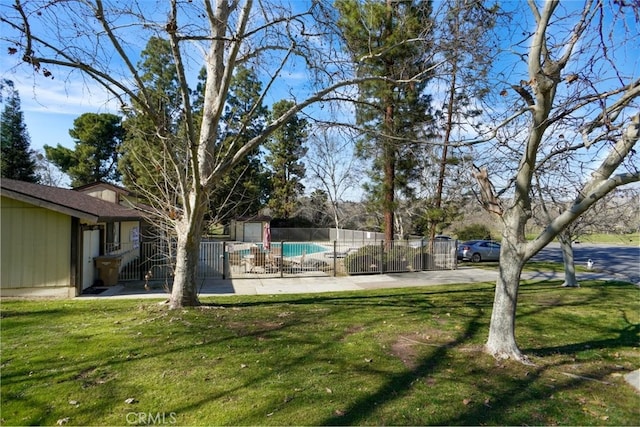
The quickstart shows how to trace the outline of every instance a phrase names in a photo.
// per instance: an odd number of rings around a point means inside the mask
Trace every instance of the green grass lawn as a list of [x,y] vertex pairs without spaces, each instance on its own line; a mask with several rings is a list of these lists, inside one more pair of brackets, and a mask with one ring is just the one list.
[[139,424],[228,425],[640,425],[640,395],[624,381],[623,375],[639,367],[640,289],[621,282],[582,282],[580,289],[562,289],[557,281],[522,285],[517,322],[518,342],[536,366],[494,360],[481,351],[488,329],[494,287],[493,283],[324,294],[208,298],[202,308],[171,311],[156,301],[95,299],[28,301],[3,300],[1,308],[1,416],[3,425],[55,424],[62,419],[69,425],[130,425]]
[[[602,233],[586,234],[578,238],[579,242],[587,244],[612,244],[610,245],[636,246],[640,245],[640,232],[634,232],[636,233],[622,234],[606,234]],[[527,238],[531,240],[537,237],[538,233],[528,233]]]
[[627,234],[620,235],[622,234],[590,234],[582,236],[579,239],[580,242],[587,243],[601,243],[605,244],[626,245],[631,245],[636,246],[640,245],[640,232],[633,233]]
[[[565,269],[563,263],[548,261],[529,261],[523,266],[523,271],[528,272],[551,272],[564,274]],[[467,266],[487,270],[493,270],[498,271],[499,267],[499,262],[493,261],[474,263],[467,261],[459,262],[458,260],[459,266]],[[597,272],[597,269],[589,270],[586,266],[579,264],[575,264],[574,267],[576,272]]]

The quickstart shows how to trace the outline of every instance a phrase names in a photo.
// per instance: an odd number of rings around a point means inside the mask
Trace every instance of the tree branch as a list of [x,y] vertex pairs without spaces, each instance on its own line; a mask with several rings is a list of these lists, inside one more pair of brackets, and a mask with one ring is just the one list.
[[623,135],[609,152],[607,157],[603,160],[599,168],[593,172],[591,178],[583,187],[570,207],[553,220],[537,238],[526,245],[526,259],[534,255],[551,241],[561,231],[599,200],[618,187],[640,181],[640,172],[619,174],[612,177],[614,172],[633,149],[640,137],[640,113],[637,113],[627,127]]
[[607,125],[615,120],[623,110],[626,107],[635,99],[640,96],[640,79],[637,79],[624,88],[625,92],[622,97],[615,102],[610,106],[606,108],[590,123],[581,131],[585,144],[588,148],[592,143],[588,138],[589,134],[598,127]]

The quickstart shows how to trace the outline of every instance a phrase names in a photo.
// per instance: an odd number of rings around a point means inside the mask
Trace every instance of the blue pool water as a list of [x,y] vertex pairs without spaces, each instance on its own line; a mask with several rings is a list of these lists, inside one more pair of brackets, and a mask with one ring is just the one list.
[[[308,255],[314,253],[325,252],[329,250],[325,247],[312,243],[295,243],[285,243],[282,252],[282,257],[292,257],[301,256],[303,253]],[[271,248],[279,248],[282,244],[278,242],[271,242]],[[251,254],[249,249],[237,251],[245,256]],[[262,251],[262,243],[258,243],[257,245]]]
[[[311,243],[285,243],[282,252],[282,257],[289,257],[300,256],[304,253],[308,255],[309,254],[328,251],[326,247]],[[280,246],[280,243],[272,243],[271,246],[272,248]]]

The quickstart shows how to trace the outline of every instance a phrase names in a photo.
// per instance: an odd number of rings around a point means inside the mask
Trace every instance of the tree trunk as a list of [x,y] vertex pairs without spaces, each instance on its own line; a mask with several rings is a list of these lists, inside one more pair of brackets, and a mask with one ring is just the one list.
[[[395,193],[396,151],[393,141],[388,139],[384,141],[383,153],[384,159],[383,197],[384,225],[384,231],[385,239],[388,244],[394,239],[394,227],[395,223],[394,219],[395,213]],[[385,111],[385,121],[388,133],[391,133],[393,128],[393,120],[394,110],[392,105],[388,105]]]
[[561,232],[558,236],[559,240],[560,240],[564,264],[565,280],[562,286],[567,287],[579,287],[576,277],[574,254],[571,242],[571,236],[564,232]]
[[177,244],[175,273],[169,307],[173,309],[199,305],[197,290],[197,276],[200,253],[200,246],[204,220],[204,216],[207,206],[206,191],[202,188],[192,191],[189,200],[191,209],[186,212],[183,217],[176,220],[175,226],[177,237]]
[[[383,184],[384,200],[383,205],[385,226],[384,233],[388,248],[394,238],[395,194],[396,152],[394,140],[385,138],[384,145],[384,175]],[[393,84],[388,84],[389,94],[385,100],[385,110],[384,123],[385,131],[390,135],[394,135],[395,101],[392,94],[394,89]],[[393,0],[387,0],[386,4],[387,10],[385,36],[385,40],[391,37],[393,30],[393,11],[394,7]],[[386,76],[394,76],[393,63],[386,63]]]
[[527,357],[522,353],[517,344],[515,334],[516,313],[519,287],[522,269],[527,259],[525,255],[524,228],[527,218],[527,210],[521,208],[528,205],[528,201],[526,200],[514,205],[503,215],[504,225],[500,255],[499,274],[496,284],[495,294],[488,339],[484,350],[498,359],[510,359],[526,363],[530,363]]
[[517,346],[515,335],[515,324],[518,292],[521,273],[524,263],[523,258],[518,254],[513,245],[504,242],[501,249],[501,259],[508,259],[510,262],[500,262],[499,275],[497,280],[488,340],[486,344],[486,351],[497,359],[511,359],[526,363],[530,363]]
[[199,258],[200,237],[179,234],[177,238],[177,249],[176,256],[175,273],[169,307],[172,309],[199,305],[197,294],[197,269]]

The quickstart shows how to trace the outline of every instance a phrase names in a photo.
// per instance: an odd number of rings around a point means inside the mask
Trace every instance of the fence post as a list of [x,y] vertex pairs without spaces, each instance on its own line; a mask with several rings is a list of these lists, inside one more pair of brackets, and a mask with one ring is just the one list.
[[398,257],[398,258],[402,260],[406,260],[400,264],[403,272],[408,272],[410,271],[408,267],[410,262],[407,258],[407,254],[409,253],[410,243],[409,237],[407,237],[404,243],[403,254],[402,258]]
[[333,277],[336,277],[337,273],[337,240],[334,240],[333,243]]
[[222,278],[223,280],[227,278],[227,242],[223,240],[222,251]]
[[458,260],[457,262],[458,248],[458,240],[456,239],[453,243],[453,270],[456,270],[457,268]]
[[280,264],[279,268],[280,272],[280,278],[283,278],[284,274],[284,241],[281,241],[280,244]]
[[384,253],[385,245],[384,240],[385,239],[381,240],[381,244],[380,249],[381,249],[380,256],[380,274],[384,274]]

